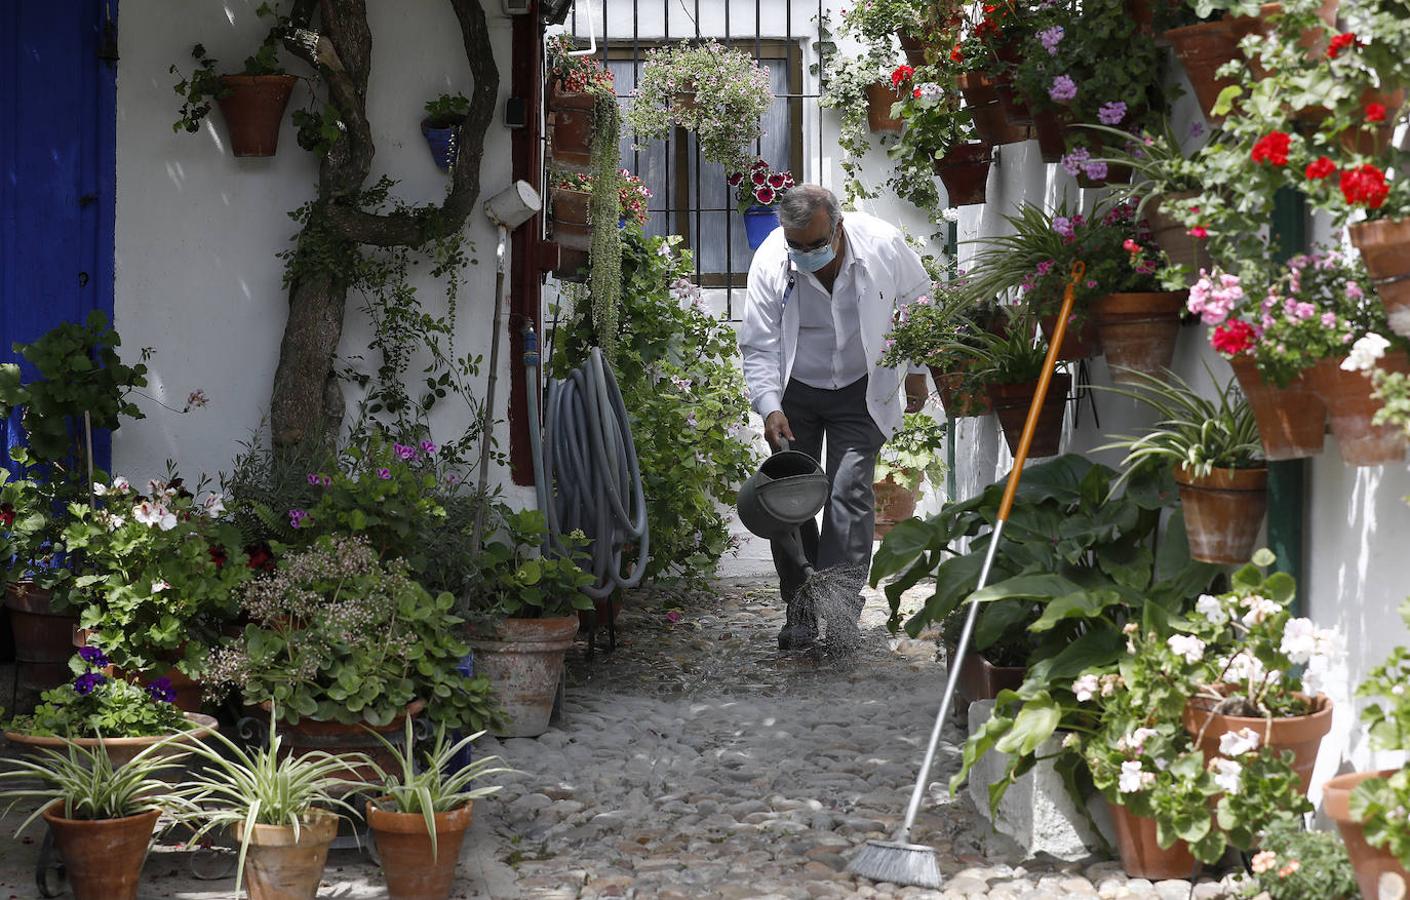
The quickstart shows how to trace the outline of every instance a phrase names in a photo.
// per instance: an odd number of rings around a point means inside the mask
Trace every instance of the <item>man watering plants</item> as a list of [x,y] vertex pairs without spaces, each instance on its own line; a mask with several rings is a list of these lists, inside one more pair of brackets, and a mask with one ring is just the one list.
[[[806,453],[823,465],[832,486],[820,529],[810,520],[802,530],[803,552],[819,572],[837,566],[870,567],[875,515],[873,481],[878,449],[902,424],[901,386],[904,377],[907,411],[919,410],[928,395],[924,367],[908,371],[877,366],[894,311],[930,291],[930,281],[921,261],[894,226],[858,211],[843,215],[836,196],[820,185],[801,184],[785,193],[778,208],[780,225],[755,253],[749,272],[747,301],[738,336],[752,406],[764,420],[765,438],[776,451],[786,439],[791,448]],[[772,553],[789,613],[779,637],[780,649],[802,649],[818,639],[817,613],[796,603],[806,571],[775,541]],[[855,623],[864,604],[861,596],[848,596]]]

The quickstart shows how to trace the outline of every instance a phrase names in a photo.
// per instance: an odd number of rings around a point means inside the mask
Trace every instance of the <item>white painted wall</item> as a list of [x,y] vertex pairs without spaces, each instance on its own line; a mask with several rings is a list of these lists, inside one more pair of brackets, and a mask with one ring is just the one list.
[[[181,417],[143,399],[148,420],[119,430],[114,437],[114,469],[134,479],[158,472],[166,459],[174,459],[188,479],[225,468],[265,415],[288,306],[276,253],[286,249],[297,227],[286,214],[314,196],[318,159],[299,148],[287,116],[275,158],[238,160],[229,153],[224,121],[216,110],[198,135],[172,133],[179,102],[168,67],[174,63],[189,73],[191,46],[200,41],[226,71],[237,71],[268,28],[254,14],[260,0],[192,4],[168,0],[125,0],[122,7],[118,92],[115,320],[129,352],[148,345],[156,350],[150,374],[152,396],[179,409],[190,390],[202,388],[211,405]],[[470,74],[454,13],[444,0],[403,0],[367,4],[374,48],[368,106],[377,152],[369,185],[385,174],[400,182],[396,194],[407,202],[437,202],[448,188],[449,177],[435,167],[419,130],[423,102],[442,92],[470,94]],[[468,227],[479,264],[467,268],[458,298],[457,352],[487,353],[494,284],[495,231],[477,210]],[[482,169],[483,196],[491,195],[510,183],[511,157],[500,102],[489,137]],[[486,3],[501,80],[501,101],[509,91],[510,23],[497,3]],[[352,356],[365,351],[369,328],[352,296],[340,354]],[[428,312],[444,310],[444,290],[428,277],[414,279]],[[468,410],[442,409],[434,423],[438,434],[458,434]],[[509,383],[507,346],[502,358],[497,406],[503,416]],[[290,110],[309,104],[309,83],[299,83]],[[533,494],[509,485],[507,495],[521,502]],[[501,421],[497,439],[507,447],[507,429]],[[311,74],[295,59],[291,72]],[[507,471],[491,476],[508,485]]]

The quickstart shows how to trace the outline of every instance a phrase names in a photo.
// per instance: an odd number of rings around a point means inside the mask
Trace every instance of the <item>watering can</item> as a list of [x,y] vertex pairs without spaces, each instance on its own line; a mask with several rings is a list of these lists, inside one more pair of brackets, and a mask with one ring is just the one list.
[[807,454],[789,449],[785,440],[781,449],[765,460],[756,473],[748,479],[738,492],[737,507],[741,521],[754,535],[771,540],[792,540],[800,525],[815,517],[822,509],[830,493],[830,480],[817,461]]

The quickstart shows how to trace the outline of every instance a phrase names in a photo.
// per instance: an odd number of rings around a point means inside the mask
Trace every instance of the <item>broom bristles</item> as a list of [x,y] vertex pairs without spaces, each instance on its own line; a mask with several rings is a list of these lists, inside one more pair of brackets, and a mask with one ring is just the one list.
[[848,872],[875,882],[938,889],[942,882],[935,851],[932,847],[895,841],[870,840],[861,848],[848,864]]

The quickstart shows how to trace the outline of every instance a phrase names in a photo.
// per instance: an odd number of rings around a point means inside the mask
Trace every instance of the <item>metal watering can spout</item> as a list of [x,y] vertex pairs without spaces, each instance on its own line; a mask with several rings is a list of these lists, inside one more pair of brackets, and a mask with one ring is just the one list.
[[739,490],[736,506],[742,523],[755,535],[770,540],[788,539],[793,537],[799,525],[815,517],[822,509],[830,493],[830,481],[818,462],[807,454],[789,449],[786,440],[782,449],[770,456]]

